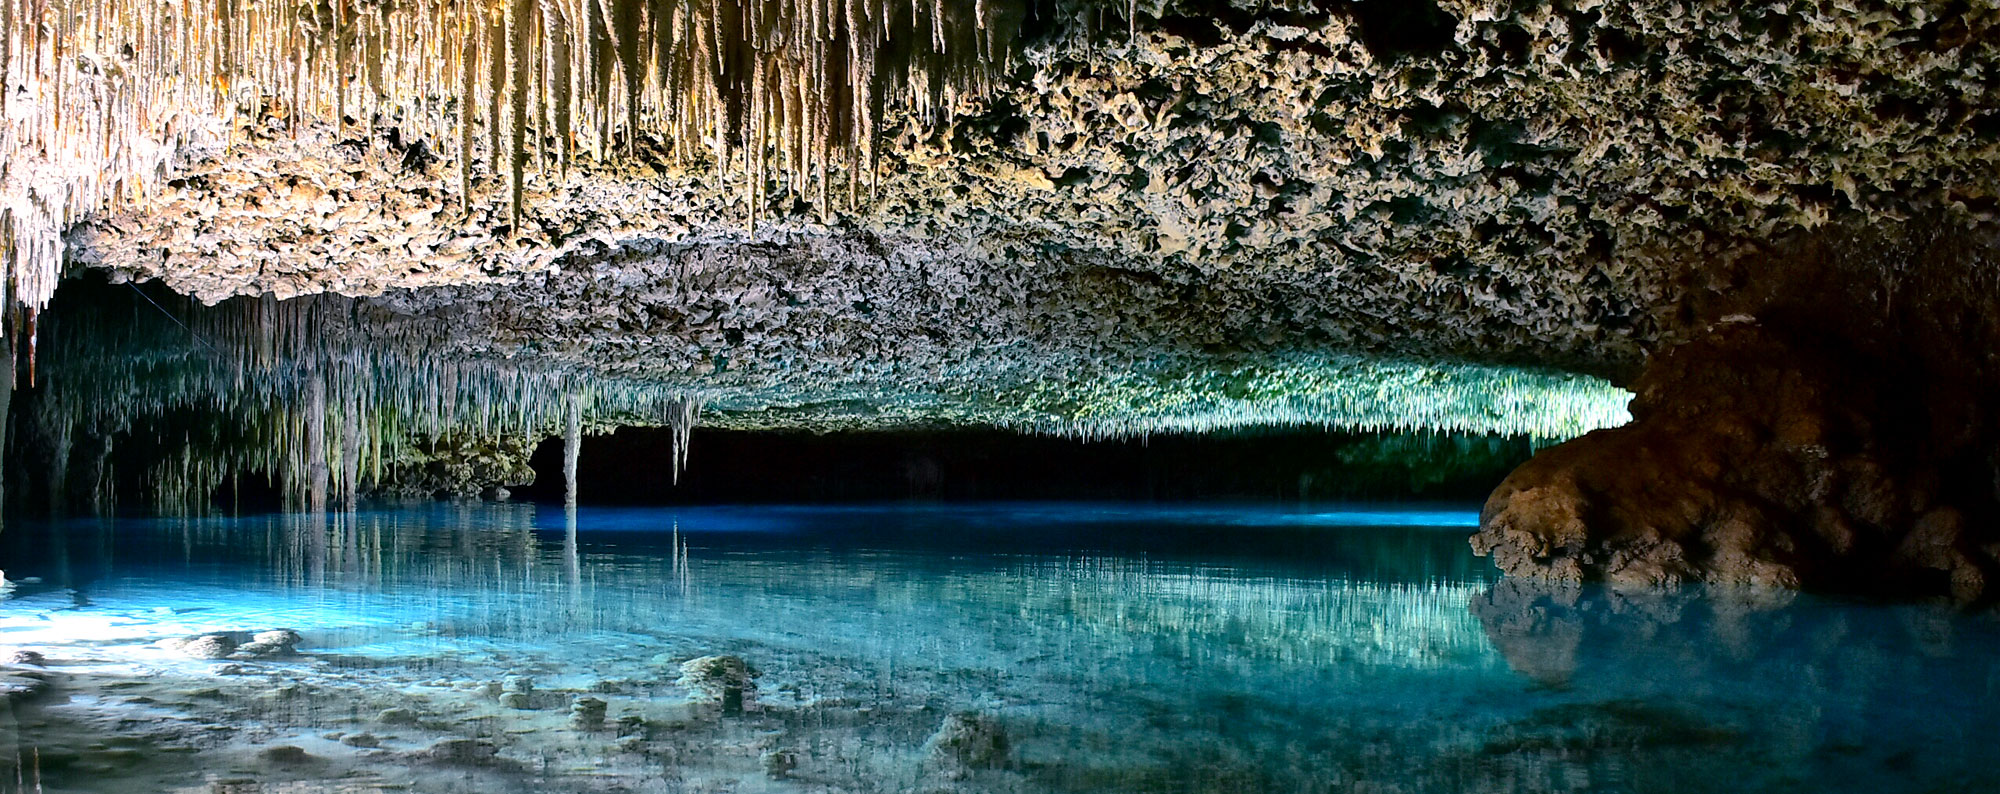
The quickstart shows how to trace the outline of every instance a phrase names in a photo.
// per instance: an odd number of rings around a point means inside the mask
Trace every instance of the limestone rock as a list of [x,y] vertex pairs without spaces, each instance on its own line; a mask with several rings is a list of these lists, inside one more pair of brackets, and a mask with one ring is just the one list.
[[964,770],[991,768],[1006,765],[1009,755],[1009,741],[1004,729],[992,717],[972,712],[957,712],[947,716],[935,733],[927,740],[925,747],[934,763],[948,770]]
[[479,740],[463,738],[453,738],[439,741],[419,753],[423,757],[434,762],[453,765],[470,766],[482,766],[496,763],[498,748],[491,743]]
[[376,717],[377,722],[386,725],[412,725],[418,721],[418,716],[413,710],[398,707],[381,710]]
[[275,745],[264,749],[259,752],[259,757],[266,762],[279,765],[296,765],[316,760],[302,748],[292,745]]
[[572,702],[570,722],[572,728],[583,731],[595,731],[603,728],[608,708],[607,702],[602,699],[588,696],[579,696]]
[[690,700],[719,706],[724,714],[735,714],[754,707],[757,673],[738,657],[726,655],[696,657],[682,663],[677,684],[688,691]]
[[767,776],[775,780],[787,779],[799,764],[799,755],[795,750],[779,749],[764,753],[761,759]]
[[1986,261],[1946,238],[1908,240],[1848,238],[1794,264],[1767,263],[1776,283],[1718,292],[1698,311],[1721,318],[1687,341],[1653,357],[1635,383],[1631,425],[1595,432],[1544,451],[1508,477],[1486,502],[1472,546],[1510,575],[1567,583],[1598,579],[1629,587],[1670,587],[1684,582],[1936,595],[1972,602],[1992,596],[1987,586],[2000,571],[2000,457],[2000,428],[1987,395],[2000,393],[2000,369],[1989,353],[2000,340],[2000,279]]
[[168,640],[162,643],[164,647],[189,657],[199,659],[226,659],[238,648],[238,641],[230,635],[221,633],[212,633],[184,639]]
[[[1178,323],[1177,313],[1215,313],[1214,334],[1160,332],[1160,338],[1236,342],[1265,331],[1327,347],[1521,359],[1627,373],[1670,327],[1671,291],[1686,262],[1751,258],[1773,241],[1843,220],[1891,224],[1932,209],[1991,224],[2000,187],[1991,167],[1996,52],[1990,14],[1881,0],[1749,10],[1729,3],[1523,4],[1475,0],[1429,5],[1447,24],[1407,37],[1359,4],[1301,15],[1289,5],[1229,4],[1235,21],[1220,23],[1208,7],[1178,0],[1140,11],[1124,35],[1102,36],[1088,24],[1055,23],[1023,51],[1015,69],[947,115],[906,108],[881,119],[879,180],[854,204],[783,191],[745,196],[749,181],[701,156],[668,164],[648,152],[688,148],[667,130],[643,129],[635,155],[609,150],[537,185],[518,232],[485,176],[463,197],[451,162],[413,173],[409,151],[457,160],[456,147],[404,140],[410,129],[452,129],[451,119],[429,110],[349,133],[402,156],[352,159],[333,129],[311,124],[283,135],[245,136],[186,164],[160,191],[114,206],[77,232],[73,258],[215,302],[231,295],[381,292],[486,282],[531,291],[542,276],[609,265],[622,279],[645,278],[616,252],[651,245],[712,248],[720,261],[751,248],[882,247],[861,273],[922,289],[871,291],[874,299],[710,289],[696,266],[688,279],[646,278],[657,292],[689,298],[664,307],[700,326],[726,308],[745,321],[725,330],[773,337],[803,360],[820,334],[883,326],[857,305],[1018,340],[1089,318],[1022,316],[1052,294],[1085,292],[1108,302],[1104,327]],[[673,327],[682,348],[708,347],[706,328]],[[766,355],[779,348],[744,342],[730,352]]]
[[276,629],[256,633],[250,642],[242,644],[229,654],[229,658],[242,659],[255,659],[278,658],[296,655],[296,645],[303,640],[297,632],[287,629]]
[[39,672],[0,672],[0,700],[9,703],[17,703],[29,701],[48,693],[51,688],[47,678]]

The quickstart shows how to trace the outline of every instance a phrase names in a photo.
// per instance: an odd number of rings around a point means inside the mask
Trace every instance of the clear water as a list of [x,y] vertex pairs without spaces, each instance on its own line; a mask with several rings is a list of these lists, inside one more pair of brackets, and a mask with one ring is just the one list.
[[[1759,594],[1556,592],[1498,580],[1465,549],[1471,511],[1035,504],[925,507],[580,510],[488,505],[232,519],[79,521],[7,527],[0,544],[11,593],[0,605],[0,647],[40,651],[53,694],[14,705],[0,722],[0,790],[89,791],[1799,791],[2000,791],[2000,624],[1984,613]],[[159,643],[200,633],[280,627],[303,634],[296,658],[194,660]],[[710,654],[738,656],[758,673],[737,705],[706,703],[679,663]],[[1004,749],[969,760],[932,736],[960,712],[1004,736]],[[585,696],[606,701],[605,726],[573,725],[571,703]]]

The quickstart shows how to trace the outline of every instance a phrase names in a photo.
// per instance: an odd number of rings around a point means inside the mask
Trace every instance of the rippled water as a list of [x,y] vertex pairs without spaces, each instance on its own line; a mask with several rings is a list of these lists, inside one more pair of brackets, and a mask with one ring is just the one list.
[[[1470,511],[1036,504],[929,507],[581,510],[495,505],[233,519],[80,521],[8,527],[0,540],[11,595],[0,603],[0,647],[40,651],[51,693],[13,706],[0,725],[0,790],[375,791],[1975,791],[2000,790],[2000,625],[1983,613],[1750,594],[1639,595],[1547,590],[1499,581],[1465,549]],[[193,660],[161,640],[280,627],[302,633],[297,657]],[[741,658],[756,675],[718,702],[680,663],[717,654]],[[605,701],[604,724],[570,719],[579,698]]]

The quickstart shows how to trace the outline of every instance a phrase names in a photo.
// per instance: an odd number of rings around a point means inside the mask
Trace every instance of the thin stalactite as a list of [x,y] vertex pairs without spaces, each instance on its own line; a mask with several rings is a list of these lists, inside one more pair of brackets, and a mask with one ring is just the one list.
[[509,158],[510,224],[517,236],[521,233],[522,206],[525,189],[524,172],[528,157],[526,146],[526,131],[529,125],[528,98],[532,89],[529,44],[535,6],[533,0],[511,0],[507,21],[510,41],[509,56],[512,63],[512,72],[508,91],[511,99]]

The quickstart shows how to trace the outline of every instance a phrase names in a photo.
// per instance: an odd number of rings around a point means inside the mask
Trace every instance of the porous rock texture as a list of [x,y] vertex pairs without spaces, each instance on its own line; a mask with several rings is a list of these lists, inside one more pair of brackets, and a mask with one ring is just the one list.
[[[188,164],[165,191],[107,213],[78,234],[78,259],[210,300],[241,294],[372,293],[394,288],[484,281],[525,307],[560,299],[565,311],[649,310],[643,300],[593,308],[537,291],[543,279],[609,264],[661,291],[689,260],[749,270],[788,256],[835,277],[908,286],[854,295],[775,290],[763,295],[717,295],[747,319],[728,348],[818,354],[816,328],[787,321],[798,306],[866,326],[877,312],[919,312],[999,346],[1059,332],[1086,358],[1105,340],[1167,338],[1223,351],[1283,344],[1535,362],[1628,373],[1657,335],[1677,267],[1755,253],[1769,240],[1840,217],[1892,221],[1925,207],[1990,220],[1996,208],[1993,10],[1989,4],[1567,3],[1177,2],[1105,5],[1095,26],[1053,21],[1022,44],[1021,67],[987,95],[964,97],[948,125],[906,113],[883,120],[879,187],[851,208],[825,205],[801,185],[762,184],[763,204],[747,207],[742,170],[671,161],[664,141],[641,140],[633,153],[530,174],[525,221],[514,227],[497,169],[480,169],[465,213],[448,145],[405,139],[394,118],[344,141],[323,125],[292,136],[281,118],[251,117],[226,151]],[[991,313],[991,304],[1036,304],[1057,287],[1105,310],[1095,328],[1043,328],[1033,313]],[[638,341],[705,344],[652,327]],[[858,370],[882,360],[861,350],[838,358]],[[561,312],[544,312],[543,334],[565,335]]]
[[1689,312],[1722,312],[1719,322],[1651,359],[1633,385],[1632,424],[1592,433],[1546,451],[1513,473],[1488,500],[1472,547],[1514,576],[1570,583],[1600,579],[1643,588],[1691,582],[1950,595],[1961,601],[1983,600],[2000,563],[2000,419],[1990,407],[1997,389],[2000,282],[1993,269],[1991,238],[1936,230],[1900,240],[1835,235],[1789,260],[1764,263],[1786,285],[1779,291],[1744,285],[1695,294]]

